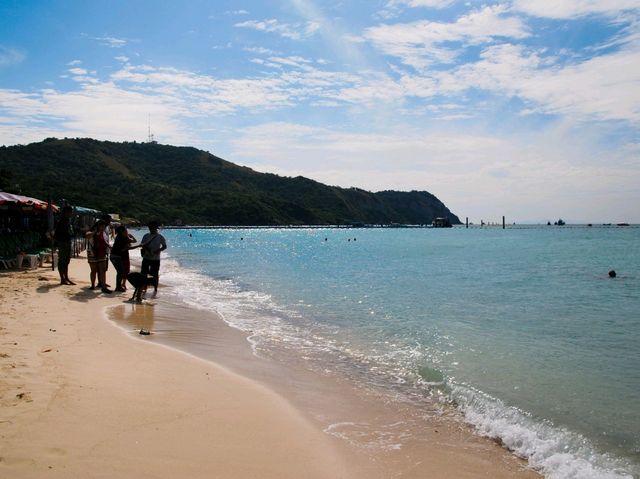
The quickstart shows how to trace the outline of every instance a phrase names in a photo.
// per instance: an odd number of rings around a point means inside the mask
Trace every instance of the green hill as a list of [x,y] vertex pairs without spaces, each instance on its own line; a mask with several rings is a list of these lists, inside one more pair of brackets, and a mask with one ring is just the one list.
[[175,224],[178,220],[185,224],[212,225],[260,225],[374,223],[428,224],[437,216],[448,217],[455,225],[460,221],[442,202],[428,192],[408,192],[386,191],[374,193],[355,188],[348,189],[330,186],[302,177],[293,178],[261,173],[231,163],[204,151],[189,147],[178,147],[153,143],[122,143],[99,141],[91,139],[47,139],[39,143],[0,147],[0,188],[14,193],[18,184],[22,194],[45,199],[50,196],[58,202],[62,197],[73,204],[121,214],[144,221],[158,219],[167,224]]

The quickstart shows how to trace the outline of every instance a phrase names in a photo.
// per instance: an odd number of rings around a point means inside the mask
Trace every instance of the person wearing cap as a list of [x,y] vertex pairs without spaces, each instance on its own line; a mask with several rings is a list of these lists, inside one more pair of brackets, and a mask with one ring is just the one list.
[[154,279],[154,294],[156,294],[158,289],[161,252],[167,249],[166,240],[158,231],[158,223],[154,221],[148,223],[149,233],[145,234],[140,242],[142,258],[141,274],[145,275],[151,275]]

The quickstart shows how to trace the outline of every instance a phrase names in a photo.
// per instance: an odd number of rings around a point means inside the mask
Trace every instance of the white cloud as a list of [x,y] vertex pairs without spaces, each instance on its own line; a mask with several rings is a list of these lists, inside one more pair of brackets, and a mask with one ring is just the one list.
[[7,47],[0,45],[0,67],[5,66],[21,63],[25,58],[25,53],[18,49]]
[[120,56],[118,56],[114,57],[114,59],[120,62],[125,63],[129,61],[130,59],[129,57],[122,55]]
[[424,7],[435,8],[439,9],[447,7],[454,3],[454,0],[391,0],[386,6],[392,8],[401,5],[403,5],[414,8],[419,7]]
[[267,48],[261,47],[245,47],[244,50],[245,51],[256,54],[265,55],[276,55],[279,53],[275,51]]
[[382,10],[377,12],[376,16],[385,19],[390,19],[396,17],[406,8],[413,8],[424,7],[438,9],[443,9],[453,4],[455,0],[389,0]]
[[400,58],[402,62],[420,70],[433,62],[450,63],[461,53],[460,47],[450,47],[450,43],[460,43],[464,46],[492,42],[496,37],[519,39],[527,37],[530,33],[527,27],[519,18],[509,14],[506,6],[488,6],[463,16],[451,23],[423,21],[390,25],[384,25],[368,28],[363,36],[385,54]]
[[[603,152],[583,139],[568,136],[561,131],[550,130],[528,137],[514,138],[462,133],[417,131],[409,127],[381,133],[359,133],[287,123],[267,123],[248,128],[235,135],[232,141],[232,158],[257,169],[291,176],[304,175],[326,183],[347,187],[356,186],[375,191],[389,188],[427,190],[439,197],[456,213],[476,221],[481,219],[497,221],[504,214],[511,220],[556,218],[560,215],[585,221],[614,220],[638,217],[628,200],[640,201],[640,190],[635,186],[640,179],[640,169],[625,167],[626,163],[640,159],[639,145],[629,147],[629,151],[607,152],[611,163],[604,163],[599,159]],[[523,212],[535,212],[536,217],[522,217]],[[607,192],[624,191],[619,198]],[[611,211],[616,211],[617,218],[611,218]],[[626,162],[617,162],[621,158],[627,158]]]
[[234,26],[240,28],[246,28],[271,33],[275,33],[283,37],[295,40],[299,40],[311,36],[319,29],[319,25],[314,22],[310,22],[294,24],[288,24],[279,22],[277,19],[269,19],[261,21],[251,20],[235,24]]
[[77,68],[71,68],[68,70],[71,74],[76,75],[85,75],[89,72],[88,71],[82,68]]
[[640,10],[640,5],[637,0],[558,0],[554,1],[542,0],[515,0],[513,4],[514,9],[525,13],[532,16],[557,19],[570,18],[574,18],[597,14],[611,16],[616,16],[625,11]]
[[101,45],[107,46],[113,48],[120,48],[125,46],[128,44],[128,40],[123,39],[114,37],[95,37],[92,39],[99,41]]
[[146,136],[148,114],[152,115],[154,123],[154,130],[163,141],[183,144],[196,141],[180,123],[177,113],[181,106],[169,98],[155,97],[141,93],[120,89],[111,82],[94,84],[84,84],[80,90],[69,92],[63,92],[50,89],[31,94],[27,94],[13,90],[0,90],[0,104],[5,114],[12,119],[12,124],[0,128],[0,143],[9,144],[19,142],[41,141],[46,136],[92,137],[117,141],[128,140],[143,140]]
[[592,58],[580,63],[565,65],[545,65],[539,55],[520,46],[504,44],[489,47],[482,53],[480,62],[465,65],[453,71],[439,75],[439,89],[451,92],[476,88],[519,97],[529,102],[531,110],[546,113],[567,115],[575,119],[618,120],[640,123],[640,68],[640,50],[636,48],[623,49],[617,52]]
[[67,63],[67,66],[77,66],[82,64],[82,61],[77,59],[75,60],[73,60]]

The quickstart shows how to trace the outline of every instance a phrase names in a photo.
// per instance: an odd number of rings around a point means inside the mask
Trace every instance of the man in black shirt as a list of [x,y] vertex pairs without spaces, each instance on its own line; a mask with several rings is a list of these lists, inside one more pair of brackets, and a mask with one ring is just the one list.
[[73,213],[71,206],[65,206],[62,211],[62,215],[57,224],[54,231],[54,237],[58,250],[58,268],[61,284],[66,285],[76,285],[68,278],[68,267],[70,262],[72,234],[70,219]]

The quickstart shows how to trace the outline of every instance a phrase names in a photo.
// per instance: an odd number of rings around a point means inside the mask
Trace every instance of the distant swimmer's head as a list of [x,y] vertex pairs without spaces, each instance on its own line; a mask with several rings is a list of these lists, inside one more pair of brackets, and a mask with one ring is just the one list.
[[611,278],[615,278],[617,275],[615,270],[610,270],[608,273],[609,277]]

